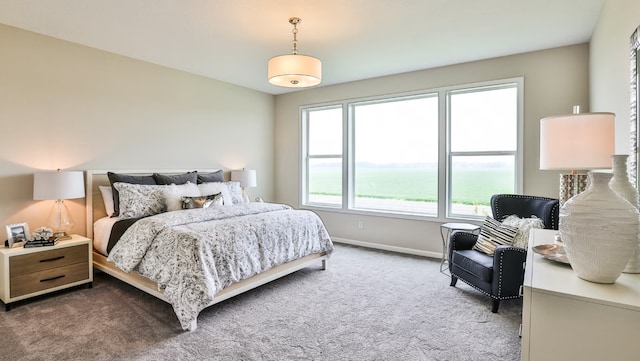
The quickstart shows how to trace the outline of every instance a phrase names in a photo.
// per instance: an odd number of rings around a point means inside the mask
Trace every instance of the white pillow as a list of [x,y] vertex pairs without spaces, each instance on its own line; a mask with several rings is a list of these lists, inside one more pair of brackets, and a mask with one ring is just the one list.
[[118,182],[113,185],[119,194],[120,213],[118,217],[125,218],[136,218],[158,214],[164,212],[166,209],[164,194],[164,189],[168,186],[160,185],[144,185]]
[[99,189],[101,193],[107,216],[110,217],[114,214],[114,205],[112,187],[110,186],[99,186]]
[[516,227],[518,228],[518,232],[512,245],[519,247],[527,249],[528,245],[528,241],[529,233],[530,229],[534,228],[539,229],[543,229],[544,227],[543,221],[532,214],[532,218],[520,218],[515,215],[511,215],[503,220],[502,224],[504,225]]
[[238,181],[227,181],[223,183],[227,185],[227,187],[231,197],[233,204],[240,204],[244,203],[244,199],[243,195],[242,190]]
[[183,209],[182,206],[182,197],[196,197],[201,195],[200,191],[197,185],[188,181],[187,183],[179,185],[172,184],[165,186],[164,190],[164,194],[165,202],[167,207],[167,211],[174,211]]
[[200,191],[200,196],[207,196],[216,194],[221,193],[223,200],[223,205],[228,206],[233,205],[233,199],[226,184],[223,182],[209,182],[207,183],[202,183],[197,185]]

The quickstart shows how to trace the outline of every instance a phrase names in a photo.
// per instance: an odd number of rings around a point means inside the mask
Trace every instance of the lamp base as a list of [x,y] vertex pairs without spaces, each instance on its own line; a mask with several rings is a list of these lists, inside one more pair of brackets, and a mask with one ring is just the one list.
[[242,188],[242,192],[243,202],[246,203],[250,203],[251,201],[249,197],[248,193],[247,193],[245,188]]
[[73,238],[65,232],[56,232],[54,233],[53,234],[53,238],[57,240],[69,240]]
[[588,174],[583,174],[572,173],[568,174],[560,174],[560,180],[559,203],[560,207],[562,207],[564,203],[572,197],[586,190],[588,182]]
[[68,209],[62,200],[57,200],[50,212],[49,217],[48,227],[53,230],[53,237],[62,240],[68,239],[72,238],[66,233],[73,228],[74,223],[70,213]]

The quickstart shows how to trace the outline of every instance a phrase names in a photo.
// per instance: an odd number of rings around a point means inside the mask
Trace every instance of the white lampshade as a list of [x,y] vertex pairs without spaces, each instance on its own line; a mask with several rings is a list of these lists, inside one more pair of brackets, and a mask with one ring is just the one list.
[[50,212],[48,224],[53,231],[55,237],[61,239],[69,238],[67,233],[73,228],[74,222],[72,217],[63,200],[68,199],[83,198],[85,194],[83,171],[59,171],[41,172],[34,173],[34,179],[33,200],[57,200]]
[[322,78],[322,70],[321,61],[314,57],[297,54],[290,54],[288,55],[282,55],[271,58],[268,62],[268,81],[274,85],[286,87],[307,87],[316,85],[320,83]]
[[82,171],[53,171],[49,172],[40,172],[34,173],[33,200],[59,200],[81,198],[85,197],[84,178]]
[[257,175],[256,170],[246,169],[241,170],[231,171],[231,181],[239,181],[241,188],[252,187],[257,187]]
[[615,136],[614,132],[615,122],[615,113],[585,113],[546,117],[540,120],[540,170],[583,170],[611,168],[611,157],[615,152]]

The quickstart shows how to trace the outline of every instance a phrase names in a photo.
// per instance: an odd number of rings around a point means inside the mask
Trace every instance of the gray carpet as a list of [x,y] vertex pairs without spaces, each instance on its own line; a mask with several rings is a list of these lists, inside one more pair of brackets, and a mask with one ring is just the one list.
[[10,312],[0,312],[0,360],[457,360],[520,360],[520,340],[517,336],[522,305],[520,300],[502,302],[499,314],[490,313],[490,299],[460,282],[456,288],[449,287],[449,278],[439,272],[439,261],[342,245],[338,245],[329,262],[329,270],[321,271],[318,264],[207,309],[200,314],[196,332],[183,332],[169,305],[102,273],[96,274],[93,289],[79,288],[17,304]]

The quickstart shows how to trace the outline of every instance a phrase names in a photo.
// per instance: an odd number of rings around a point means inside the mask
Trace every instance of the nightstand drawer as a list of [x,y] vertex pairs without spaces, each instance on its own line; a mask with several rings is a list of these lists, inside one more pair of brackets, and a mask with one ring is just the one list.
[[88,245],[85,244],[76,246],[55,249],[11,257],[10,262],[10,275],[24,275],[55,268],[84,262],[86,264],[88,261]]
[[[89,266],[85,256],[85,262],[64,266],[26,274],[22,274],[11,278],[10,285],[10,297],[12,298],[31,293],[83,280],[89,279]],[[86,247],[83,247],[86,253]]]

